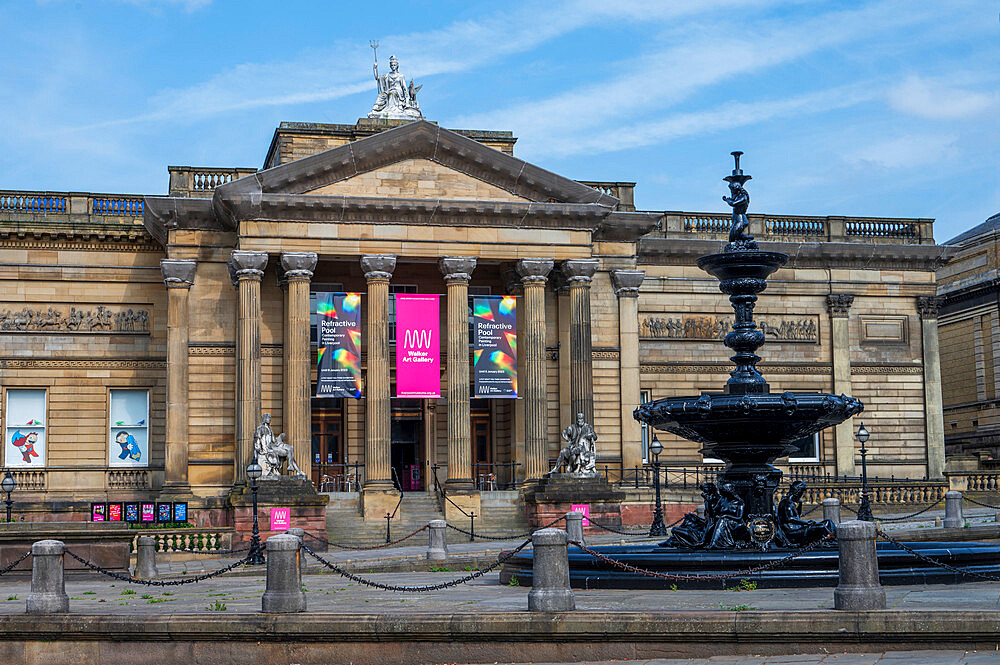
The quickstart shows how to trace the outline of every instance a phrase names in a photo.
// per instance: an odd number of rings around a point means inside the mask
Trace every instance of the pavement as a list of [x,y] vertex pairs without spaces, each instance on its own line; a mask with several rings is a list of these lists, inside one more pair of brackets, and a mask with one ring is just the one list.
[[616,661],[587,661],[579,665],[608,665],[625,662],[631,665],[995,665],[1000,662],[1000,654],[996,651],[896,651],[873,653],[837,653],[767,656],[718,656],[709,658],[689,659],[663,659]]

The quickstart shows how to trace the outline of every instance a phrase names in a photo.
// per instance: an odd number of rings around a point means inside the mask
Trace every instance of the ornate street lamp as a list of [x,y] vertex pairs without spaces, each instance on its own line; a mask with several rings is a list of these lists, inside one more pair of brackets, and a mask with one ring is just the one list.
[[256,459],[246,468],[246,473],[251,482],[251,487],[253,498],[253,521],[251,542],[248,556],[250,565],[260,565],[265,563],[260,539],[258,519],[258,488],[257,481],[261,476],[263,471]]
[[12,515],[11,511],[12,507],[11,493],[17,488],[17,484],[9,469],[0,483],[0,487],[6,494],[6,498],[5,502],[6,508],[6,520],[9,524],[12,520]]
[[667,531],[663,519],[661,500],[659,466],[658,458],[663,450],[663,446],[659,441],[657,436],[654,433],[652,442],[649,446],[649,451],[652,455],[653,459],[654,475],[655,501],[655,507],[653,520],[649,532],[650,537],[667,535]]
[[871,435],[862,422],[859,427],[856,436],[861,445],[860,451],[862,466],[862,491],[861,498],[857,515],[858,520],[865,521],[873,521],[867,482],[866,457],[867,451],[865,444]]

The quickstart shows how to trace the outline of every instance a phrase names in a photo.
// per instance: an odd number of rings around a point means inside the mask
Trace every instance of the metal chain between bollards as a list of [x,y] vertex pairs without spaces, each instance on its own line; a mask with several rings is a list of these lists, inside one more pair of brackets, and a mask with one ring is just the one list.
[[382,549],[398,544],[415,536],[429,528],[429,525],[425,525],[407,535],[392,541],[372,546],[356,546],[344,545],[331,542],[317,535],[307,531],[302,532],[307,536],[318,542],[343,550],[350,551],[366,551]]
[[525,538],[530,538],[533,533],[537,530],[550,527],[565,519],[565,516],[560,516],[543,526],[538,527],[530,532],[521,534],[514,534],[507,536],[496,536],[481,534],[465,530],[446,522],[447,527],[472,538],[479,538],[485,540],[499,541],[514,540]]
[[[612,533],[629,536],[642,536],[644,535],[648,537],[649,527],[645,527],[642,531],[633,532],[602,524],[591,518],[587,518],[588,522],[599,528]],[[683,517],[664,527],[665,529],[669,529],[683,521]],[[654,538],[658,538],[661,536],[654,536]]]
[[503,565],[504,563],[531,543],[531,539],[527,539],[512,551],[506,553],[498,558],[497,562],[483,569],[478,570],[464,577],[433,585],[409,586],[390,585],[377,582],[355,575],[341,568],[321,557],[303,544],[302,549],[312,557],[329,569],[348,579],[363,585],[381,590],[397,592],[424,592],[442,590],[472,581],[489,573]]
[[967,496],[963,495],[962,499],[971,503],[979,506],[995,510],[1000,510],[1000,506],[991,505],[979,502]]
[[32,555],[30,550],[23,555],[19,558],[15,560],[7,566],[0,570],[0,576],[9,572],[14,569],[17,565]]
[[977,572],[961,568],[939,561],[920,553],[901,542],[896,540],[890,536],[880,528],[876,526],[878,535],[920,560],[925,562],[959,574],[982,579],[989,581],[1000,581],[1000,576],[996,576]]
[[103,575],[125,582],[149,586],[177,586],[207,580],[232,570],[241,565],[248,563],[251,557],[249,556],[219,570],[190,578],[175,580],[149,580],[141,579],[108,570],[81,557],[67,548],[64,552],[88,568]]
[[914,513],[898,517],[889,518],[875,517],[876,521],[883,522],[898,522],[907,520],[925,513],[936,506],[941,503],[944,499],[938,499],[938,500],[926,507]]
[[577,547],[592,557],[626,571],[649,577],[681,581],[725,580],[744,577],[775,568],[811,551],[827,540],[831,539],[833,535],[828,535],[784,557],[762,565],[740,571],[712,575],[664,573],[636,567],[600,553],[576,541],[569,541],[569,544]]

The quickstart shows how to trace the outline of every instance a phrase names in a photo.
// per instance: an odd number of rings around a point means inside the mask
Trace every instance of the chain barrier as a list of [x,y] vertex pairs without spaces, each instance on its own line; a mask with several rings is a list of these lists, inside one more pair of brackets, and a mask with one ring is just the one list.
[[32,555],[30,550],[23,555],[19,558],[15,560],[7,566],[0,570],[0,576],[4,575],[12,570],[20,563]]
[[[602,524],[590,518],[588,518],[589,523],[599,528],[612,533],[628,536],[644,536],[649,537],[649,528],[644,527],[642,531],[633,532]],[[684,520],[683,517],[664,527],[667,529],[672,528]],[[660,536],[653,536],[654,538],[658,538]]]
[[146,580],[108,570],[81,557],[67,548],[64,552],[88,568],[94,571],[117,580],[124,582],[156,587],[176,586],[203,581],[230,571],[241,565],[249,563],[252,557],[248,556],[221,569],[190,578],[174,580]]
[[726,579],[741,578],[778,567],[814,549],[824,542],[832,538],[832,535],[828,535],[782,558],[751,568],[735,572],[710,575],[696,574],[676,574],[666,573],[640,568],[605,555],[589,548],[583,544],[575,541],[570,541],[569,544],[577,547],[592,557],[596,559],[625,571],[649,577],[681,581],[726,580]]
[[882,537],[887,541],[897,546],[919,560],[959,574],[978,578],[989,581],[1000,581],[1000,576],[990,575],[985,573],[981,573],[957,567],[934,559],[916,551],[905,544],[896,540],[890,536],[881,528],[877,527],[877,534]]
[[888,518],[878,517],[876,521],[885,522],[899,522],[911,519],[925,513],[941,503],[944,499],[939,499],[928,506],[914,513],[898,517]]
[[204,550],[185,548],[181,548],[173,547],[169,552],[160,550],[158,553],[167,554],[175,552],[181,552],[199,554],[234,554],[249,551],[249,547],[245,547],[236,549]]
[[446,525],[447,527],[465,535],[475,538],[479,538],[483,540],[499,541],[514,540],[525,538],[531,538],[534,532],[541,529],[550,527],[565,519],[565,515],[556,518],[547,524],[524,534],[514,534],[507,536],[495,536],[480,534],[465,530],[448,523]]
[[398,544],[415,536],[429,528],[429,525],[425,525],[407,535],[392,541],[372,546],[364,546],[344,545],[331,542],[315,534],[305,531],[304,534],[317,542],[343,550],[350,551],[368,551],[382,549]]
[[967,496],[963,495],[963,500],[979,506],[995,510],[1000,510],[1000,506],[991,505],[979,502]]
[[817,510],[822,507],[822,504],[817,504],[807,511],[806,511],[798,517],[803,518],[811,514]]
[[499,556],[496,562],[485,568],[476,571],[461,578],[431,585],[409,586],[391,585],[373,581],[353,574],[341,568],[321,557],[303,544],[302,548],[308,554],[329,569],[346,578],[363,585],[381,590],[397,592],[422,592],[443,590],[469,582],[485,575],[500,567],[509,559],[518,553],[531,543],[531,539],[527,539],[516,548]]

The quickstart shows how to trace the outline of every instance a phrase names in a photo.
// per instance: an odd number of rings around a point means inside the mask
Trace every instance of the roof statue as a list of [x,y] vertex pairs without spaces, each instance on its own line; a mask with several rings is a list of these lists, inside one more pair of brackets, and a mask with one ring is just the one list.
[[369,118],[386,119],[416,120],[423,118],[416,99],[416,94],[423,87],[414,84],[412,78],[407,86],[405,77],[399,70],[399,63],[395,56],[391,56],[389,60],[390,71],[379,76],[378,69],[377,50],[378,42],[373,40],[370,44],[375,54],[374,69],[374,77],[377,85],[378,95],[371,111],[368,115]]

